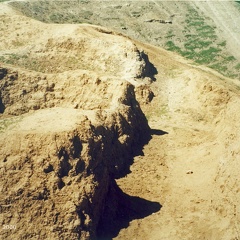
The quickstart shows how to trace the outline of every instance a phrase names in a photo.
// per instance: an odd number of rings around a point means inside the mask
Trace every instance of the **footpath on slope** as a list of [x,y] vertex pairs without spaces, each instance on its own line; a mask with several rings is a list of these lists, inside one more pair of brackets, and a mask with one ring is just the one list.
[[239,102],[239,91],[232,81],[206,68],[193,67],[184,60],[163,51],[152,51],[152,47],[147,47],[146,51],[159,73],[153,86],[155,97],[151,103],[142,108],[147,117],[151,128],[152,138],[144,148],[142,156],[135,157],[130,174],[123,178],[118,180],[118,184],[126,193],[160,203],[162,207],[159,211],[145,218],[132,221],[127,228],[121,230],[119,234],[114,239],[122,240],[128,239],[169,240],[192,239],[223,239],[239,239],[240,233],[239,221],[240,217],[240,187],[238,182],[239,178],[238,174],[240,154],[237,142],[239,138],[239,115],[237,111]]

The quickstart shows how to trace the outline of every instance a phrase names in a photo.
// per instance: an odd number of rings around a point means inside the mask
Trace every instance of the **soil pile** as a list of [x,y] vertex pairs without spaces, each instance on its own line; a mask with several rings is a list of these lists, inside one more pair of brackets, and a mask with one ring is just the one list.
[[[8,56],[11,65],[1,65],[0,70],[0,115],[1,196],[0,200],[1,222],[1,237],[5,239],[13,238],[18,239],[95,239],[99,224],[103,225],[103,219],[112,218],[117,215],[119,202],[116,196],[124,196],[113,180],[127,174],[134,155],[139,154],[143,145],[150,139],[149,127],[146,119],[135,96],[134,84],[140,88],[139,96],[144,95],[148,102],[148,86],[144,83],[152,80],[152,67],[146,55],[129,39],[95,26],[47,25],[13,13],[7,6],[3,5],[1,17],[7,23],[6,33],[10,37],[5,41],[5,36],[1,36],[1,52]],[[11,31],[18,26],[14,34],[23,35],[18,38],[19,44],[15,45],[11,37]],[[111,201],[111,213],[106,209]]]
[[0,54],[6,64],[1,64],[0,73],[0,150],[1,192],[0,205],[2,230],[1,237],[5,239],[95,239],[165,239],[169,240],[184,239],[239,239],[240,232],[239,157],[239,127],[240,84],[208,68],[194,65],[177,55],[156,47],[138,42],[103,28],[87,25],[67,25],[45,24],[19,15],[2,3],[0,10],[1,26],[6,34],[0,36]]

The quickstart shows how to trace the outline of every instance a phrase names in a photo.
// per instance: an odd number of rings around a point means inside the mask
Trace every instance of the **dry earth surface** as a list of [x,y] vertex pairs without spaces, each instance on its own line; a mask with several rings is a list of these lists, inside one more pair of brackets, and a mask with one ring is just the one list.
[[151,105],[142,108],[148,117],[150,126],[152,130],[152,139],[144,148],[144,156],[136,157],[131,169],[132,173],[126,177],[118,180],[119,186],[130,195],[136,195],[153,201],[160,202],[162,206],[161,210],[143,219],[131,221],[130,227],[122,230],[116,239],[221,239],[239,239],[239,202],[240,198],[238,169],[239,165],[239,146],[237,142],[239,135],[239,117],[237,111],[239,103],[239,83],[234,83],[230,80],[210,71],[209,69],[193,67],[182,60],[159,49],[149,47],[146,51],[149,55],[151,60],[159,71],[156,82],[152,86],[156,95]]
[[99,27],[86,25],[58,25],[41,23],[18,14],[6,5],[0,4],[1,31],[5,34],[0,36],[0,51],[11,56],[22,56],[16,65],[0,64],[0,108],[1,116],[0,120],[1,192],[0,204],[1,218],[1,239],[94,239],[101,234],[101,226],[113,221],[118,214],[119,205],[133,200],[117,187],[114,179],[122,176],[128,172],[133,156],[141,151],[142,145],[149,140],[150,135],[148,123],[135,97],[135,92],[143,102],[151,99],[153,94],[148,86],[151,81],[153,67],[144,53],[128,38]]
[[[14,11],[6,4],[0,4],[1,29],[0,44],[0,54],[13,61],[1,63],[0,74],[1,101],[0,136],[1,175],[0,218],[2,227],[0,235],[3,239],[131,239],[170,240],[182,239],[233,240],[240,239],[240,192],[239,179],[240,155],[239,142],[240,138],[239,125],[240,85],[238,81],[227,78],[209,68],[197,66],[177,55],[157,47],[142,43],[101,27],[87,25],[53,24],[42,23],[24,16]],[[16,229],[3,229],[7,226],[16,226]],[[133,156],[134,160],[129,171]],[[148,142],[150,133],[152,139]]]
[[27,1],[13,2],[11,5],[28,16],[47,23],[86,23],[104,26],[127,35],[135,39],[174,51],[189,59],[193,59],[198,64],[203,64],[208,66],[227,76],[240,79],[240,30],[239,25],[240,7],[240,3],[235,1],[154,1],[136,0],[118,1],[84,0],[58,1],[50,0],[41,1],[31,0]]

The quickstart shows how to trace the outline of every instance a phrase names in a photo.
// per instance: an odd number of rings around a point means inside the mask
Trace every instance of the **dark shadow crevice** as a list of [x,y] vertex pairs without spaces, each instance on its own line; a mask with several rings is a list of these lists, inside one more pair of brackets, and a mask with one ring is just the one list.
[[110,188],[103,212],[97,229],[97,233],[96,240],[110,240],[118,235],[121,229],[128,227],[130,222],[136,219],[141,219],[159,211],[162,207],[160,203],[151,201],[135,196],[131,196],[123,192],[117,185],[115,180],[110,187]]
[[[108,193],[103,204],[103,210],[99,222],[96,233],[96,240],[110,240],[118,235],[121,229],[128,227],[130,222],[136,219],[142,219],[161,210],[162,205],[158,202],[155,202],[144,199],[137,196],[131,196],[123,192],[118,186],[114,180],[112,180],[109,188]],[[159,129],[149,129],[148,136],[143,142],[143,144],[139,144],[136,148],[132,157],[139,155],[144,156],[143,150],[143,146],[148,143],[153,135],[161,136],[169,133]]]
[[168,134],[168,132],[158,129],[151,129],[150,132],[151,136],[154,135],[158,135],[159,136],[163,135]]
[[5,109],[5,106],[2,101],[2,100],[0,95],[0,114],[4,113]]
[[149,77],[152,81],[156,81],[155,75],[158,74],[158,70],[157,69],[154,65],[154,64],[150,62],[147,54],[142,51],[139,55],[140,55],[140,59],[143,59],[144,60],[146,65],[145,66],[143,70],[142,75],[141,77],[146,78],[144,77]]

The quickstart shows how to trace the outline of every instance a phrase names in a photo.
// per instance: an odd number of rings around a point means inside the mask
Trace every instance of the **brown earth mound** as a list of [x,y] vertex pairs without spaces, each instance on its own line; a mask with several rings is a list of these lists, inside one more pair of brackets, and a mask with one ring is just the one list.
[[240,166],[239,140],[240,136],[239,109],[240,100],[239,95],[239,82],[225,78],[221,75],[206,68],[193,66],[177,56],[155,47],[145,45],[145,50],[151,61],[161,73],[156,76],[156,81],[151,86],[156,96],[151,103],[142,107],[143,111],[147,116],[151,128],[152,140],[143,148],[144,156],[138,156],[134,159],[134,163],[130,169],[132,173],[116,181],[122,190],[129,195],[136,195],[154,202],[159,202],[162,206],[161,210],[144,218],[131,221],[129,227],[121,230],[116,239],[149,239],[154,240],[165,239],[169,240],[192,239],[205,239],[214,240],[239,239],[239,233],[240,210],[239,205],[240,199],[238,170]]
[[[134,85],[139,89],[139,97],[145,96],[144,102],[151,100],[152,93],[146,84],[153,79],[154,68],[148,60],[147,55],[136,47],[134,43],[127,38],[98,27],[73,25],[46,25],[16,14],[8,15],[2,13],[1,18],[5,21],[9,21],[5,32],[11,37],[11,31],[19,24],[15,33],[19,36],[17,45],[1,36],[1,53],[9,58],[9,63],[14,64],[0,67],[0,117],[1,195],[1,223],[4,228],[0,235],[4,239],[12,238],[19,239],[92,239],[96,237],[97,228],[105,226],[105,219],[114,220],[118,213],[119,201],[117,197],[122,196],[121,205],[127,199],[113,180],[127,174],[134,155],[141,153],[141,148],[150,138],[150,128],[135,96]],[[6,6],[2,5],[4,10],[12,12]],[[111,211],[106,209],[111,201]]]
[[[177,55],[159,48],[137,42],[103,28],[86,25],[54,25],[44,24],[16,14],[3,3],[0,8],[1,26],[6,34],[0,36],[0,54],[6,64],[1,63],[0,78],[0,168],[1,174],[0,219],[2,226],[0,236],[4,239],[127,239],[176,240],[181,239],[214,240],[239,239],[240,234],[239,147],[240,132],[239,111],[239,82],[226,78],[214,71],[204,67],[193,65]],[[141,152],[142,146],[150,139],[150,133],[152,138]]]

